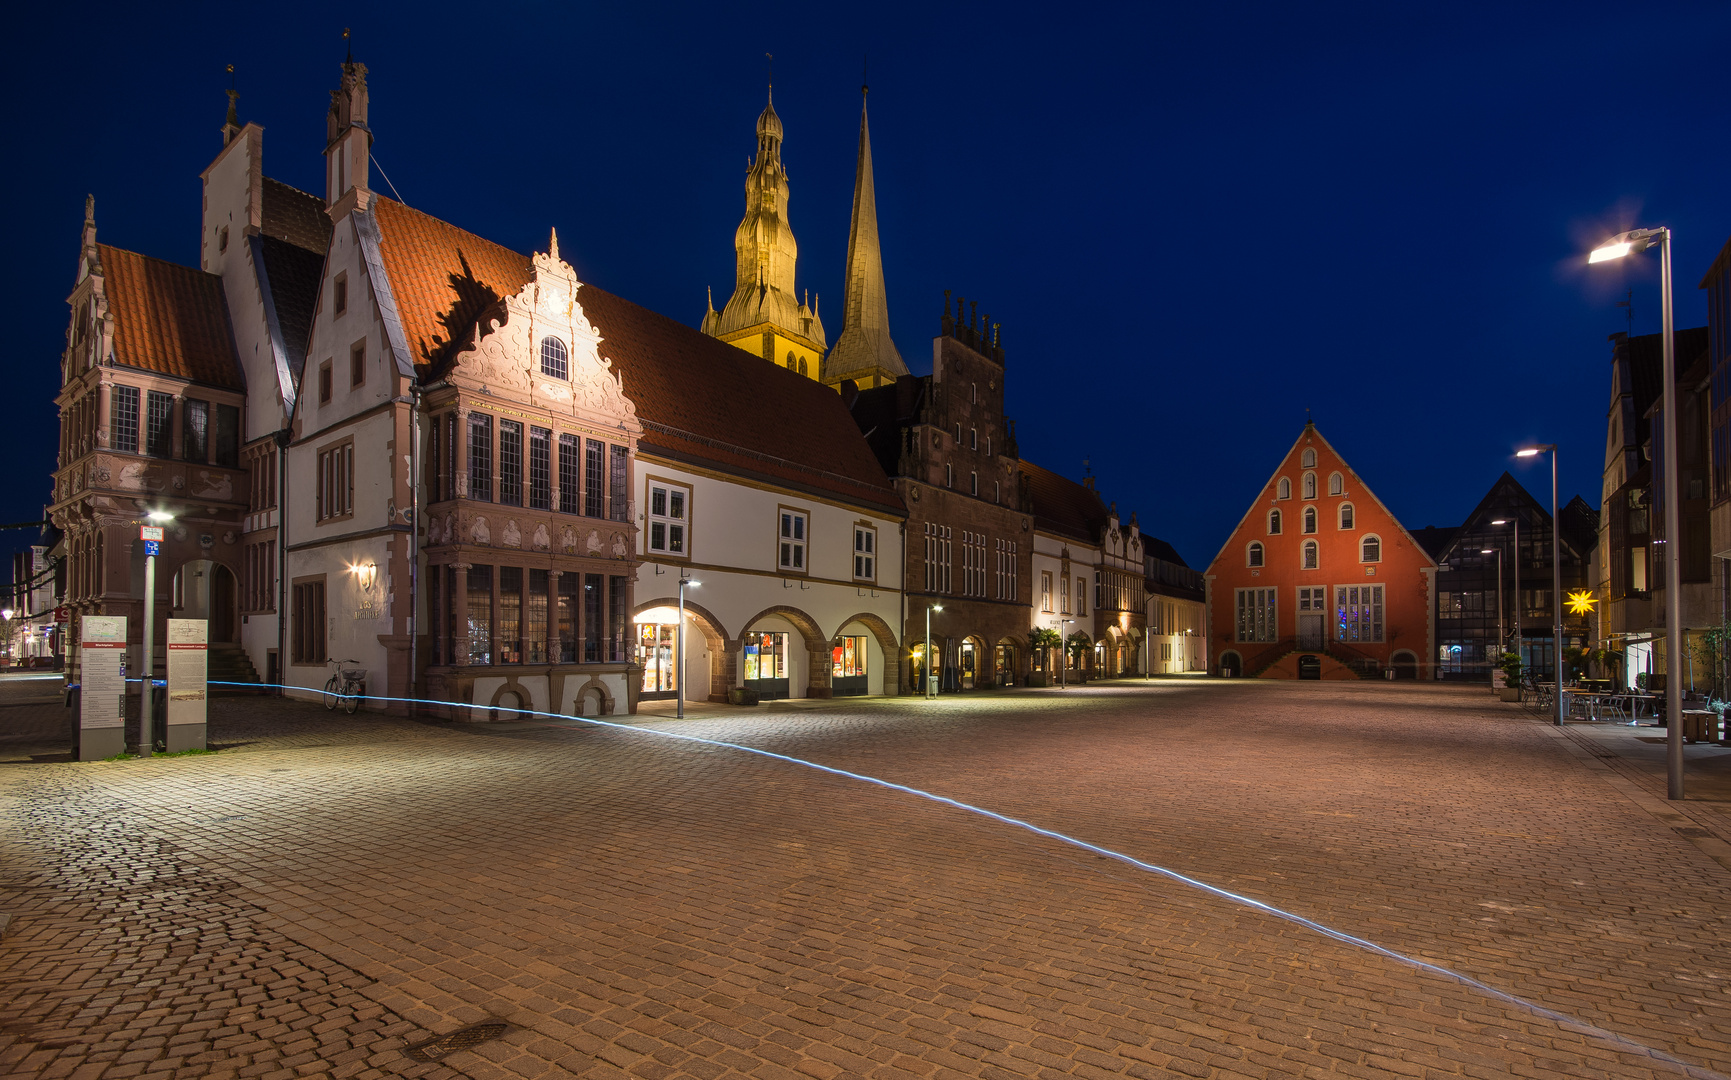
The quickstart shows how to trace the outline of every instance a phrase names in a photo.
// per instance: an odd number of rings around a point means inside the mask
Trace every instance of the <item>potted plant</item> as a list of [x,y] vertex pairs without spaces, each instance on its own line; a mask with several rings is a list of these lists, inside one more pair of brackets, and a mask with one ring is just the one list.
[[1029,631],[1029,644],[1034,653],[1040,659],[1028,676],[1028,686],[1041,686],[1052,685],[1056,678],[1051,675],[1052,659],[1050,650],[1058,648],[1061,644],[1061,638],[1057,630],[1047,627],[1035,627]]
[[1497,666],[1504,674],[1504,686],[1498,691],[1500,699],[1505,702],[1518,703],[1521,699],[1522,661],[1520,655],[1514,652],[1503,652],[1498,659]]

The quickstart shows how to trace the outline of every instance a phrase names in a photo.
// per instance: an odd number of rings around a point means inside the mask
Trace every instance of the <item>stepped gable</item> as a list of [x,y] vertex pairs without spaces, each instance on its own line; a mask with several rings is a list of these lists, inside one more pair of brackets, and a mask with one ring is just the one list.
[[1108,517],[1107,509],[1097,491],[1023,459],[1018,464],[1032,498],[1032,513],[1040,527],[1091,544],[1098,543]]
[[[835,391],[785,368],[767,368],[759,357],[585,283],[575,298],[601,337],[599,354],[614,365],[645,429],[641,445],[672,458],[876,506],[900,515],[906,511]],[[424,380],[436,379],[470,343],[479,316],[502,298],[520,291],[530,278],[530,258],[391,200],[376,197],[373,203],[381,238],[380,249],[399,317],[418,375]]]
[[245,389],[219,275],[98,243],[104,292],[114,323],[113,359],[118,364],[223,388],[239,390]]

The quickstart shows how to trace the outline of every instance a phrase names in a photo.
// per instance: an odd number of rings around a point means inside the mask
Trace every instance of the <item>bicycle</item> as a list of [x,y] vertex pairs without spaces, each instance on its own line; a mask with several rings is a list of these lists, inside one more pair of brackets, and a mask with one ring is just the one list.
[[341,704],[346,714],[352,715],[356,712],[364,687],[364,681],[367,673],[365,669],[342,667],[346,664],[359,664],[358,660],[351,659],[343,660],[330,659],[326,662],[337,669],[325,685],[322,698],[325,708],[332,712]]

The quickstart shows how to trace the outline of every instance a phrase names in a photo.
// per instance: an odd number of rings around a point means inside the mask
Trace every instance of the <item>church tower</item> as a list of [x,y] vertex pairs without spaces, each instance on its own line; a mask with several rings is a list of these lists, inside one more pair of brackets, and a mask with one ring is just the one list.
[[795,293],[797,244],[785,215],[790,189],[781,158],[783,126],[773,107],[772,90],[770,100],[757,122],[757,154],[749,166],[746,181],[746,212],[736,232],[736,281],[733,294],[719,314],[710,302],[701,326],[703,332],[816,380],[827,341],[820,318]]
[[864,98],[868,88],[862,85],[862,107],[856,177],[847,260],[843,329],[824,364],[822,382],[838,387],[843,380],[852,380],[863,389],[894,382],[896,378],[909,372],[891,337],[875,205],[875,195],[868,122]]

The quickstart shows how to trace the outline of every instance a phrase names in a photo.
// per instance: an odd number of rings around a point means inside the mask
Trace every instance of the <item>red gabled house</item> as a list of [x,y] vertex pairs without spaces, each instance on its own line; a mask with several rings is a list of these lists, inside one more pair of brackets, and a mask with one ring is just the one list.
[[1207,570],[1208,633],[1214,673],[1273,678],[1334,678],[1379,677],[1390,670],[1399,678],[1434,678],[1434,561],[1309,422]]

